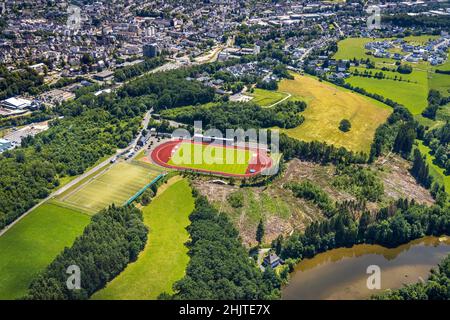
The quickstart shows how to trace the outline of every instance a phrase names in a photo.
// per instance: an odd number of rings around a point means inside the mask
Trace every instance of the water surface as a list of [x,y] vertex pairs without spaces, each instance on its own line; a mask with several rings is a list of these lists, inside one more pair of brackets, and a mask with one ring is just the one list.
[[[282,298],[287,300],[300,299],[366,299],[387,289],[397,289],[404,285],[428,279],[430,269],[436,267],[439,262],[450,253],[450,237],[425,237],[395,248],[391,249],[376,245],[357,245],[351,248],[343,248],[335,249],[319,254],[311,259],[305,259],[298,264],[292,274],[288,285],[283,288]],[[378,265],[381,270],[381,290],[371,290],[367,288],[367,280],[370,275],[366,273],[369,265]]]

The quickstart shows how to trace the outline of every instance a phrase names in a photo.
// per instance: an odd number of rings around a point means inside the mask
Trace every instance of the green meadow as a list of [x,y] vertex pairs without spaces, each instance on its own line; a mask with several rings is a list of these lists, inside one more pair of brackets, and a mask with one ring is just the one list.
[[0,300],[7,299],[18,299],[25,295],[28,287],[33,278],[45,269],[46,266],[66,247],[71,246],[77,236],[79,236],[90,221],[89,216],[80,212],[59,206],[50,202],[42,205],[21,220],[0,238]]
[[[427,104],[428,86],[427,71],[419,70],[415,69],[410,75],[403,75],[396,72],[387,71],[383,71],[387,78],[385,79],[380,79],[357,76],[352,76],[346,81],[352,85],[352,86],[364,88],[368,93],[376,93],[408,107],[409,110],[414,114],[420,114],[425,108]],[[358,70],[358,72],[363,73],[366,68],[353,68],[350,70]],[[399,80],[401,76],[403,81],[394,80],[396,76]],[[379,70],[372,70],[373,73],[379,72]]]
[[148,206],[142,208],[144,216],[144,222],[149,228],[148,240],[144,249],[140,254],[136,262],[129,264],[126,269],[103,289],[93,295],[92,299],[101,300],[144,300],[155,299],[163,292],[172,293],[172,285],[183,277],[189,260],[185,243],[190,239],[186,227],[190,224],[189,217],[194,208],[194,199],[188,181],[177,177],[170,179],[168,187],[164,185],[158,190],[158,194]]
[[[427,106],[427,97],[430,89],[436,89],[446,96],[450,95],[450,76],[435,73],[436,69],[446,70],[450,68],[450,63],[447,61],[444,65],[433,67],[426,62],[412,63],[407,63],[413,66],[413,72],[410,74],[401,74],[397,72],[385,71],[381,70],[382,66],[391,69],[396,69],[395,60],[386,58],[378,58],[367,54],[368,51],[364,47],[366,43],[376,41],[385,40],[387,39],[353,38],[349,38],[343,40],[338,43],[338,51],[333,58],[338,59],[369,59],[375,62],[376,69],[366,69],[363,67],[352,68],[352,71],[356,69],[361,73],[365,70],[375,73],[381,71],[390,79],[379,79],[356,76],[352,76],[345,81],[356,87],[364,88],[367,92],[381,95],[403,105],[407,108],[415,115],[420,115]],[[412,36],[404,38],[407,42],[417,45],[422,45],[437,36],[424,35],[426,36]],[[400,48],[394,48],[389,51],[402,53]],[[398,80],[401,76],[403,81],[393,80],[396,75]]]

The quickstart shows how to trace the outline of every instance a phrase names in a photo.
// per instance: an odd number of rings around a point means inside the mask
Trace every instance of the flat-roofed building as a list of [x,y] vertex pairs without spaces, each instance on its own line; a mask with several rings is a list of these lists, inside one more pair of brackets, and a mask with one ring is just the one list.
[[0,152],[3,152],[11,148],[12,146],[12,145],[11,141],[5,139],[1,139],[0,137]]
[[10,109],[17,110],[22,110],[28,108],[30,108],[32,105],[32,101],[26,99],[13,97],[2,101],[1,101],[0,105],[3,107]]

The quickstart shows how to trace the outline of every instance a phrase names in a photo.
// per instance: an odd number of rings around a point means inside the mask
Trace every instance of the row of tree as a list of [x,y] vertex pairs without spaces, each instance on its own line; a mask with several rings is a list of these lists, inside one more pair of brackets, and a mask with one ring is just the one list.
[[159,299],[206,300],[257,300],[278,299],[280,295],[281,280],[270,267],[263,273],[259,270],[254,261],[250,259],[247,252],[241,243],[238,232],[225,214],[220,213],[209,203],[205,197],[201,196],[194,190],[196,198],[195,209],[190,216],[191,223],[187,228],[191,239],[188,244],[190,260],[186,270],[186,274],[184,278],[174,284],[174,295],[162,294]]
[[435,160],[434,161],[436,165],[444,169],[445,169],[446,174],[450,174],[450,123],[447,122],[444,126],[428,131],[424,136],[424,143],[431,148],[431,152],[434,156]]
[[360,219],[356,219],[349,211],[341,207],[338,213],[331,218],[321,222],[315,222],[308,226],[304,233],[296,232],[285,241],[281,236],[273,242],[272,246],[281,257],[298,259],[309,258],[321,252],[340,247],[350,247],[359,243],[379,244],[388,247],[393,247],[427,235],[440,236],[444,234],[450,234],[450,211],[446,208],[439,206],[428,207],[411,201],[400,199],[388,207],[381,209],[374,215],[366,211],[362,215]]
[[164,64],[165,60],[166,59],[162,56],[154,58],[147,58],[142,62],[133,65],[127,66],[117,69],[114,73],[114,77],[116,81],[122,82],[129,79],[139,76],[155,68]]
[[118,207],[113,206],[101,211],[92,217],[90,224],[86,227],[82,235],[76,239],[73,245],[58,255],[45,271],[32,281],[25,299],[34,300],[75,300],[88,299],[93,293],[102,288],[111,280],[124,270],[127,264],[135,260],[140,252],[144,247],[147,239],[147,229],[143,222],[142,212],[134,207]]
[[216,105],[213,107],[207,106],[195,106],[173,110],[164,111],[160,114],[166,118],[191,125],[196,121],[201,121],[205,129],[215,128],[221,130],[225,135],[226,129],[237,129],[268,128],[276,126],[283,128],[293,128],[298,126],[305,120],[300,113],[305,110],[306,104],[300,100],[296,102],[289,102],[280,104],[272,108],[264,108],[252,103],[239,103],[227,102]]
[[11,71],[4,65],[0,65],[0,100],[4,99],[27,92],[27,93],[34,94],[38,87],[44,83],[44,77],[40,75],[34,70],[27,68],[16,70]]
[[443,97],[439,91],[432,88],[429,92],[427,102],[428,100],[428,105],[427,107],[422,113],[423,116],[433,120],[436,120],[437,111],[438,111],[440,107],[445,105],[450,102],[450,97]]
[[367,156],[365,153],[361,152],[356,153],[352,151],[349,151],[343,147],[338,148],[333,145],[329,145],[323,142],[314,141],[310,142],[301,141],[290,137],[285,134],[281,134],[279,142],[280,151],[282,152],[285,160],[287,161],[296,158],[306,161],[310,161],[318,163],[327,164],[331,163],[336,164],[348,164],[357,163],[361,164],[367,162]]

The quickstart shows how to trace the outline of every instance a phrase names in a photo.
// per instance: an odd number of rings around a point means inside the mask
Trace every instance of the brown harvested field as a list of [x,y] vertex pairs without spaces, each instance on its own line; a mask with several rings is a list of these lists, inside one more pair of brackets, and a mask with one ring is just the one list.
[[[228,214],[239,231],[244,244],[248,247],[256,245],[255,235],[257,226],[261,217],[264,221],[266,230],[264,242],[268,244],[279,235],[288,235],[295,230],[303,231],[310,223],[324,218],[322,212],[313,203],[294,197],[291,192],[283,187],[287,182],[299,182],[310,180],[323,189],[335,201],[356,200],[355,196],[345,191],[338,189],[332,185],[336,168],[332,165],[321,165],[294,159],[288,163],[284,173],[267,187],[249,187],[241,188],[237,186],[223,185],[212,182],[210,178],[204,177],[194,180],[194,186],[213,203],[219,210]],[[383,181],[385,190],[384,199],[378,203],[367,203],[367,209],[374,211],[401,197],[412,199],[420,203],[431,205],[434,201],[428,190],[418,185],[408,171],[410,164],[398,156],[392,156],[386,161],[381,159],[371,167]],[[235,193],[242,193],[244,199],[242,208],[233,208],[228,200],[229,195]]]
[[[392,112],[392,108],[377,101],[326,82],[321,82],[315,78],[308,76],[302,76],[298,74],[294,74],[295,80],[284,80],[279,83],[279,91],[292,94],[293,99],[302,99],[309,105],[303,113],[305,120],[303,124],[296,128],[284,130],[289,136],[297,139],[307,141],[319,141],[334,145],[338,147],[342,146],[353,151],[362,151],[368,153],[374,136],[375,130],[384,122]],[[339,125],[342,119],[348,119],[352,125],[351,131],[345,133],[339,130]]]

